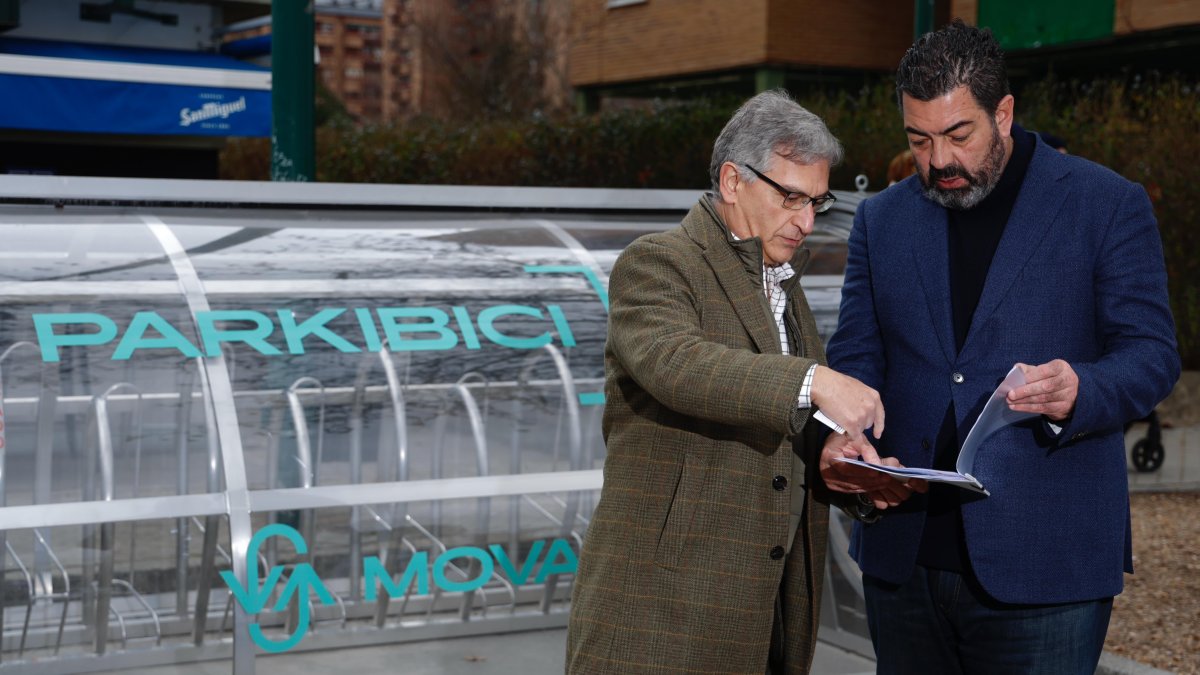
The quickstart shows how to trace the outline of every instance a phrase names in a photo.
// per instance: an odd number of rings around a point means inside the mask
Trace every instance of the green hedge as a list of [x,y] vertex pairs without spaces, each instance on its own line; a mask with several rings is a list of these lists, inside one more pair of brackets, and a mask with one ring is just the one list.
[[[706,188],[711,144],[739,101],[731,99],[654,103],[647,107],[590,115],[459,124],[436,119],[414,119],[401,124],[354,127],[337,118],[318,131],[317,180],[343,182],[658,188]],[[1083,83],[1048,80],[1028,85],[1018,94],[1017,117],[1026,128],[1052,132],[1066,139],[1071,152],[1100,162],[1145,186],[1154,201],[1166,252],[1172,303],[1185,367],[1200,368],[1200,202],[1200,95],[1194,85],[1177,78],[1126,78]],[[889,160],[906,145],[891,83],[885,80],[852,92],[792,93],[807,107],[823,117],[846,147],[846,161],[834,171],[831,182],[834,188],[853,189],[854,176],[867,174],[871,189],[882,189]],[[269,176],[269,146],[264,140],[234,140],[222,154],[222,178],[264,180]]]

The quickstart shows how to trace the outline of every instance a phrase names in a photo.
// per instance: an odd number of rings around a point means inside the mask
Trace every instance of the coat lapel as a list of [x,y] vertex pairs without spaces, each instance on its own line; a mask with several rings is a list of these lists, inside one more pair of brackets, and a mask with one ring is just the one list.
[[1019,193],[987,274],[985,284],[963,347],[964,354],[969,349],[976,334],[996,310],[1010,290],[1031,256],[1049,231],[1067,196],[1059,182],[1067,173],[1058,153],[1039,143],[1035,147],[1035,151]]
[[761,258],[759,263],[760,269],[756,271],[742,259],[727,239],[728,235],[724,225],[717,221],[704,203],[695,205],[684,222],[684,228],[703,250],[703,256],[713,270],[718,282],[728,297],[740,321],[750,336],[759,353],[782,353],[778,332],[770,314],[762,289]]
[[739,318],[760,353],[782,353],[778,331],[772,318],[766,313],[768,308],[763,294],[761,272],[753,274],[729,245],[708,247],[704,252],[704,256],[729,299]]
[[[923,197],[916,201],[917,207],[914,219],[913,242],[914,267],[917,271],[931,317],[933,330],[948,362],[954,363],[956,354],[951,308],[948,263],[948,222],[945,209]],[[913,181],[914,189],[920,191],[919,184]]]

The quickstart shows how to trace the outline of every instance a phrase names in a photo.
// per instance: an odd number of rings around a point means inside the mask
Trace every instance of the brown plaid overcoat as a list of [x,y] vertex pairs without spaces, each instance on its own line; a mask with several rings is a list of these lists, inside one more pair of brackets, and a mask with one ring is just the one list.
[[[828,522],[827,506],[818,502],[817,443],[806,410],[795,405],[805,371],[825,358],[810,310],[794,276],[788,308],[794,356],[782,356],[779,335],[762,290],[760,240],[734,241],[705,196],[674,230],[639,238],[622,253],[611,274],[604,430],[607,448],[602,495],[587,532],[573,593],[567,649],[567,673],[744,673],[764,675],[772,649],[779,655],[774,673],[807,673],[817,630]],[[790,502],[802,479],[806,484],[803,518],[790,554],[778,557],[789,541]],[[772,639],[777,595],[780,599],[782,639]],[[801,272],[809,254],[801,249],[791,264]]]

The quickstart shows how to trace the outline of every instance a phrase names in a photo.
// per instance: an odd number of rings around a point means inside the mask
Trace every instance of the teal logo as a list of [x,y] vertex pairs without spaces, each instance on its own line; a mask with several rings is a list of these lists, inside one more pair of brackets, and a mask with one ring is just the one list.
[[[246,308],[195,312],[195,341],[186,335],[192,329],[177,326],[156,311],[138,311],[123,324],[99,312],[38,313],[31,315],[43,362],[60,362],[64,349],[111,347],[111,360],[124,361],[146,351],[167,350],[187,358],[221,356],[223,344],[240,344],[264,356],[300,355],[317,343],[344,353],[379,352],[385,347],[393,353],[452,350],[459,345],[476,351],[488,344],[516,350],[535,350],[556,342],[564,347],[576,347],[575,335],[562,308],[557,304],[531,305],[502,304],[485,307],[472,314],[466,307],[325,307],[302,319],[290,308],[268,313]],[[524,272],[535,275],[581,275],[586,279],[607,312],[610,306],[607,291],[594,271],[586,266],[526,266]],[[581,405],[601,405],[605,400],[602,392],[579,393]]]
[[[518,565],[500,545],[492,544],[485,549],[469,546],[448,549],[431,561],[427,551],[416,551],[396,580],[377,556],[363,558],[364,601],[375,602],[381,590],[393,598],[401,598],[415,585],[416,595],[428,595],[432,584],[445,592],[470,592],[482,588],[499,570],[512,584],[543,583],[551,575],[576,573],[579,560],[567,540],[559,538],[551,541],[540,540],[533,542],[527,557]],[[282,641],[270,640],[257,623],[250,624],[249,630],[252,641],[266,652],[277,653],[287,651],[299,643],[311,622],[309,599],[314,594],[321,605],[334,605],[335,600],[311,565],[306,562],[293,565],[282,592],[270,609],[282,613],[293,599],[297,602],[298,618],[292,634]],[[262,544],[272,536],[280,536],[290,541],[299,555],[308,554],[307,544],[301,534],[291,526],[273,523],[257,532],[251,540],[247,553],[248,580],[244,587],[230,570],[219,573],[246,614],[256,615],[265,610],[284,573],[284,566],[275,565],[260,585],[256,561]],[[471,558],[478,562],[475,578],[453,579],[447,576],[447,569],[455,559]]]
[[275,317],[255,310],[227,310],[199,311],[195,315],[199,336],[198,345],[189,340],[180,329],[155,311],[136,312],[122,333],[114,320],[100,313],[60,313],[31,315],[44,362],[59,362],[61,348],[101,346],[117,341],[111,359],[126,360],[142,350],[173,350],[185,357],[220,356],[222,343],[241,343],[265,356],[280,356],[286,352],[268,340],[281,333],[287,354],[304,354],[306,340],[318,340],[343,353],[378,352],[385,343],[392,352],[450,350],[461,342],[469,349],[482,349],[483,340],[511,349],[537,349],[554,341],[550,329],[529,337],[505,334],[495,325],[500,318],[512,316],[526,317],[526,323],[542,322],[554,328],[563,347],[576,346],[574,335],[560,306],[551,304],[543,308],[508,304],[485,307],[473,318],[464,307],[401,307],[353,308],[354,332],[337,332],[328,324],[347,312],[347,308],[324,308],[302,321],[289,309],[276,310]]
[[[481,349],[485,341],[510,349],[538,349],[554,341],[555,333],[564,347],[576,346],[574,334],[561,307],[552,303],[541,306],[503,304],[482,308],[473,317],[464,306],[432,307],[323,308],[301,321],[292,309],[278,309],[273,315],[249,309],[198,311],[195,316],[198,339],[193,343],[181,329],[155,311],[136,311],[122,331],[111,317],[93,312],[32,314],[32,320],[44,362],[59,362],[63,348],[103,346],[115,342],[111,360],[127,360],[142,350],[172,350],[187,358],[220,356],[222,343],[241,343],[263,355],[305,354],[305,342],[319,341],[343,353],[379,352],[385,344],[392,352],[449,350],[461,343],[468,349]],[[582,266],[528,266],[524,270],[530,274],[580,274],[587,279],[607,312],[608,293],[593,270]],[[538,326],[544,331],[533,336],[504,334],[495,324],[504,317],[522,317],[522,324]],[[337,328],[330,324],[344,315],[353,321],[340,321]],[[284,349],[277,347],[281,336]]]
[[[281,524],[271,524],[257,532],[251,540],[247,553],[248,580],[244,587],[239,583],[232,571],[224,570],[219,573],[241,607],[249,614],[258,614],[265,609],[269,598],[278,585],[284,570],[284,566],[276,565],[271,569],[262,584],[258,584],[258,569],[255,563],[262,544],[272,536],[281,536],[290,541],[299,555],[307,554],[307,545],[300,533],[292,527]],[[253,642],[265,651],[275,653],[286,651],[297,645],[307,630],[310,621],[308,595],[314,592],[322,605],[332,605],[335,601],[310,564],[306,562],[295,565],[282,591],[273,607],[274,611],[284,611],[293,596],[297,596],[298,618],[294,632],[286,639],[280,642],[268,639],[256,622],[249,625],[249,632]]]

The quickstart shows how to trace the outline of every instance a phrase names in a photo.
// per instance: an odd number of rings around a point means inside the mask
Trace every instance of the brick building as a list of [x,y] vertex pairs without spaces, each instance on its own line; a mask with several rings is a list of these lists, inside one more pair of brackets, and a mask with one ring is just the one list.
[[[383,118],[384,80],[383,0],[322,0],[315,3],[314,42],[318,51],[316,69],[318,78],[328,91],[339,100],[354,119],[361,121],[377,121]],[[271,25],[270,7],[260,7],[261,14],[227,26],[222,35],[223,51],[248,57],[257,56],[264,65],[269,65]]]
[[[491,108],[534,99],[555,107],[570,103],[566,72],[569,5],[562,1],[510,0],[318,0],[315,4],[314,30],[319,59],[316,68],[321,82],[357,122],[378,122],[425,114],[442,116],[466,109],[487,115]],[[270,10],[264,7],[264,14],[228,27],[224,35],[227,50],[256,49],[269,60]]]
[[385,85],[384,81],[383,16],[381,10],[368,6],[344,6],[336,4],[318,5],[314,22],[315,42],[321,58],[317,66],[318,77],[328,90],[341,101],[349,114],[357,120],[376,121],[383,118]]
[[[914,37],[914,1],[843,0],[835,3],[812,0],[616,0],[571,0],[570,80],[584,109],[596,109],[603,101],[651,96],[678,97],[719,90],[744,95],[779,85],[791,89],[826,84],[845,87],[866,74],[891,72]],[[957,18],[993,29],[1008,53],[1013,77],[1036,76],[1050,70],[1083,76],[1107,73],[1124,66],[1171,71],[1200,69],[1200,2],[1179,0],[935,0],[933,16],[935,26]]]
[[915,10],[912,1],[847,0],[833,3],[814,0],[745,0],[735,3],[718,0],[608,0],[572,0],[572,28],[569,81],[586,100],[586,107],[595,107],[601,99],[655,95],[671,96],[710,91],[714,88],[745,94],[776,86],[795,87],[802,82],[840,82],[865,72],[883,72],[893,67],[911,42]]

